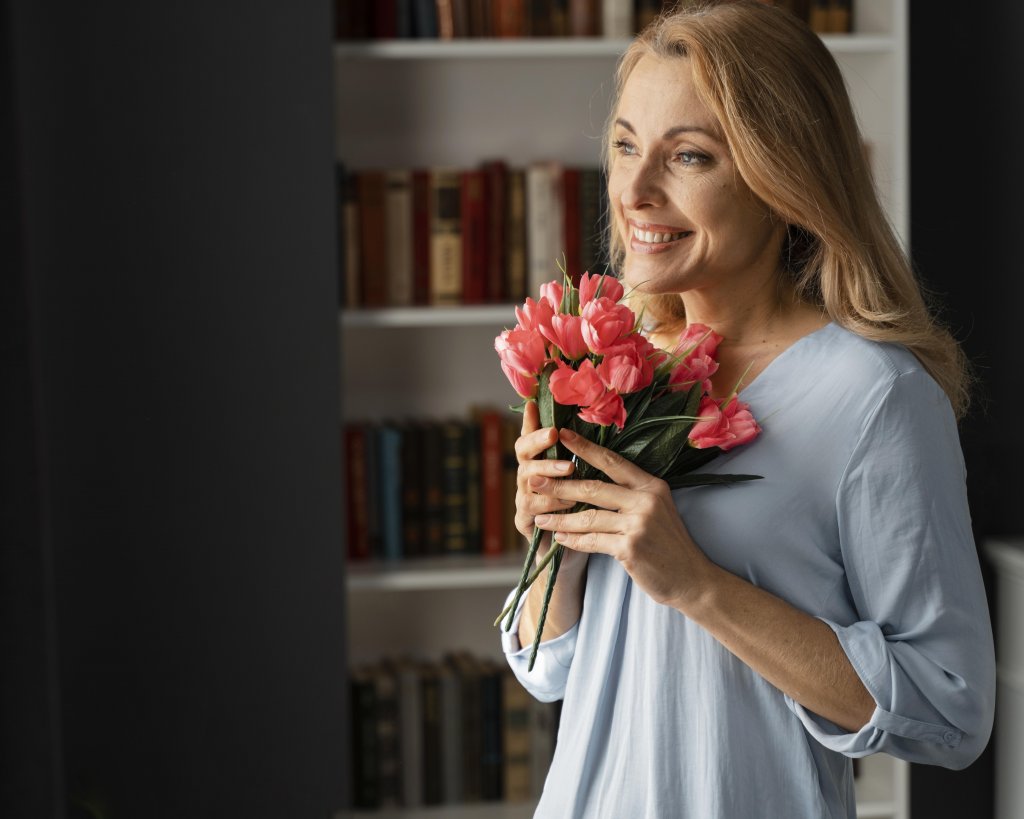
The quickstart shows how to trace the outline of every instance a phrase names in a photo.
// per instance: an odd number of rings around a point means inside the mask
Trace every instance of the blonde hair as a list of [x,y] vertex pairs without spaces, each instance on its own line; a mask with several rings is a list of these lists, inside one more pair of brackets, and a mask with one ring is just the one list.
[[[821,39],[788,11],[751,0],[723,0],[693,3],[662,15],[638,36],[619,60],[615,111],[626,80],[642,57],[688,58],[698,95],[718,120],[736,168],[746,185],[788,226],[779,267],[790,276],[801,298],[824,309],[832,321],[868,339],[902,344],[911,351],[946,393],[958,417],[965,413],[969,400],[969,377],[965,357],[953,336],[933,318],[908,260],[878,200],[857,124],[840,69]],[[644,298],[646,314],[663,328],[686,322],[682,301],[676,294]],[[624,249],[613,207],[608,238],[613,268],[621,269]],[[611,162],[611,146],[606,144],[605,163]],[[610,124],[605,139],[610,143]]]

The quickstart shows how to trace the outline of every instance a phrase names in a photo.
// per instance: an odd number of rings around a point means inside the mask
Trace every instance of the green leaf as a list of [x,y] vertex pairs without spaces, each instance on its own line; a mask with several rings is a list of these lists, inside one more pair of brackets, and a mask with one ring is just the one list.
[[[552,427],[560,429],[571,425],[575,408],[559,404],[554,400],[549,387],[550,376],[557,366],[553,364],[549,364],[541,373],[539,379],[537,399],[540,423],[543,428]],[[545,456],[550,459],[568,459],[571,455],[559,441],[545,452]]]
[[722,485],[764,479],[760,475],[731,474],[690,473],[680,476],[669,482],[670,489],[711,485]]

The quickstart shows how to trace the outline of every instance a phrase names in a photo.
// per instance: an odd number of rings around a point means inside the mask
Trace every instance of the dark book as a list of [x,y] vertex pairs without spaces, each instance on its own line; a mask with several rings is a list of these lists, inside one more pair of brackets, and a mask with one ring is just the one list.
[[635,24],[637,33],[641,31],[654,21],[661,12],[663,7],[663,0],[635,0],[634,6]]
[[444,554],[464,554],[470,551],[467,526],[468,521],[467,468],[468,432],[466,423],[458,420],[450,420],[442,423],[443,449],[442,489],[444,517]]
[[392,306],[408,306],[413,304],[414,277],[413,266],[413,216],[411,172],[407,170],[391,170],[385,174],[385,217],[387,274],[385,286],[387,305]]
[[414,29],[413,8],[414,0],[389,0],[387,1],[395,6],[395,37],[402,39],[408,39],[414,37]]
[[439,681],[441,715],[440,720],[441,743],[442,799],[447,805],[463,802],[463,761],[462,748],[463,736],[461,691],[459,685],[459,680],[450,662],[445,661],[438,664],[437,670]]
[[364,445],[366,469],[366,503],[367,539],[370,558],[380,559],[383,557],[383,547],[381,517],[381,505],[380,444],[379,425],[368,422],[363,425],[365,441]]
[[394,667],[389,663],[383,663],[373,668],[372,675],[374,684],[377,710],[376,714],[377,734],[379,798],[381,807],[396,807],[402,805],[402,789],[401,770],[402,766],[399,712],[399,693],[397,673]]
[[412,258],[413,280],[413,304],[418,305],[427,305],[430,301],[431,218],[430,202],[431,192],[429,172],[415,169],[412,173]]
[[365,560],[371,556],[368,527],[368,487],[366,437],[364,426],[360,423],[350,422],[343,426],[343,459],[345,483],[346,535],[346,554],[349,560]]
[[602,13],[601,0],[568,0],[568,35],[576,37],[595,37],[601,35],[601,17]]
[[372,3],[373,15],[372,22],[374,39],[391,39],[397,37],[398,15],[398,3],[394,0],[378,0]]
[[503,475],[504,471],[502,445],[502,413],[495,409],[482,409],[477,416],[480,432],[481,539],[481,550],[484,555],[494,556],[501,555],[504,551],[504,530]]
[[360,218],[357,180],[355,175],[346,171],[340,181],[339,199],[339,230],[341,234],[339,245],[339,298],[342,305],[348,308],[360,307],[362,299],[361,292]]
[[505,416],[502,420],[502,503],[504,510],[502,517],[503,523],[503,545],[506,552],[517,554],[523,550],[524,538],[515,526],[515,502],[517,490],[518,461],[515,452],[515,444],[521,432],[521,420],[519,416]]
[[462,281],[461,304],[482,304],[486,299],[486,281],[489,270],[487,241],[488,235],[486,177],[484,171],[477,169],[464,171],[460,175],[461,192],[460,211],[461,216],[462,260]]
[[421,435],[422,515],[423,554],[430,556],[439,555],[444,552],[445,534],[444,477],[444,438],[441,424],[431,421],[425,421],[422,425]]
[[829,33],[831,22],[831,12],[832,0],[811,0],[808,15],[808,19],[809,27],[814,31],[820,34]]
[[464,422],[465,460],[466,513],[466,551],[478,555],[482,548],[482,495],[481,472],[481,443],[480,427],[476,420],[472,419]]
[[503,300],[514,303],[520,303],[527,297],[527,276],[528,264],[525,169],[511,169],[508,174],[507,183],[505,218],[505,280],[503,288]]
[[453,27],[453,33],[455,38],[466,38],[470,36],[469,5],[472,0],[450,0],[452,9]]
[[394,425],[386,422],[377,428],[378,455],[377,474],[377,500],[380,522],[380,556],[388,560],[397,560],[403,557],[403,484],[401,466],[402,432]]
[[437,6],[436,0],[412,0],[413,37],[424,39],[435,39],[439,37],[439,32]]
[[403,556],[408,557],[417,557],[424,554],[423,519],[423,478],[422,453],[423,444],[422,425],[414,422],[407,422],[399,427],[402,436],[401,451],[402,525]]
[[529,0],[493,0],[492,7],[493,35],[500,38],[517,38],[527,36],[528,32],[526,7]]
[[506,242],[506,213],[508,168],[505,162],[498,160],[485,162],[482,168],[485,178],[485,191],[487,200],[485,205],[486,223],[486,269],[484,291],[484,300],[491,303],[500,303],[506,299],[506,267],[507,263]]
[[401,782],[402,804],[406,809],[423,805],[423,725],[422,702],[420,687],[420,665],[412,660],[401,660],[397,666],[398,692],[398,703],[401,751]]
[[441,677],[435,664],[424,664],[421,669],[420,684],[422,724],[423,793],[422,797],[424,805],[437,805],[443,802],[442,737],[441,720]]
[[454,35],[454,13],[453,0],[436,0],[435,6],[437,19],[438,33],[438,38],[445,40],[453,39]]
[[548,0],[547,4],[550,21],[550,36],[559,37],[566,37],[570,35],[569,20],[569,4],[570,0]]
[[360,306],[371,307],[384,307],[388,300],[387,286],[388,268],[385,196],[386,185],[384,173],[379,171],[363,171],[357,174],[357,180],[360,228]]
[[482,729],[481,778],[482,798],[487,801],[501,801],[504,795],[503,728],[503,709],[502,700],[503,678],[502,667],[491,659],[480,660],[481,679],[481,723]]
[[353,807],[363,809],[375,809],[380,807],[378,742],[376,695],[373,677],[366,669],[358,669],[352,673],[350,683],[352,764],[351,769]]
[[436,169],[431,174],[431,245],[430,268],[430,303],[437,305],[459,305],[462,297],[462,273],[461,200],[460,172],[456,170]]
[[480,801],[483,797],[482,765],[483,743],[481,674],[476,660],[466,652],[458,652],[450,656],[449,661],[456,674],[460,696],[462,716],[462,781],[463,801],[468,802]]
[[369,38],[372,34],[372,12],[368,0],[335,0],[335,35],[337,40],[360,40]]
[[580,201],[580,172],[574,168],[564,168],[562,176],[562,218],[564,242],[565,268],[574,285],[578,286],[582,270],[581,262]]
[[510,802],[526,802],[532,797],[531,780],[531,696],[521,684],[509,668],[505,667],[502,671],[502,749],[503,771],[503,798]]

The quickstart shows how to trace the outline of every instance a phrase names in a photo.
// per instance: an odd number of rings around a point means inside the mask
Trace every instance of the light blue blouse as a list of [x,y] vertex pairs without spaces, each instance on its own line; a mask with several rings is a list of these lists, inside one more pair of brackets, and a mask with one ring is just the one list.
[[988,742],[993,717],[995,665],[989,616],[966,500],[964,467],[954,418],[947,397],[911,354],[901,347],[870,342],[832,323],[787,348],[742,394],[764,429],[757,441],[719,457],[706,471],[762,474],[763,481],[676,491],[676,504],[693,538],[714,562],[829,623],[877,706],[865,728],[851,734],[786,697],[679,612],[653,602],[611,557],[590,556],[582,617],[570,631],[542,645],[534,671],[526,671],[529,647],[520,648],[514,630],[502,638],[509,663],[524,686],[539,700],[564,699],[555,755],[535,817],[546,819],[663,819],[855,817],[851,758],[881,752],[912,761],[962,768],[975,759]]

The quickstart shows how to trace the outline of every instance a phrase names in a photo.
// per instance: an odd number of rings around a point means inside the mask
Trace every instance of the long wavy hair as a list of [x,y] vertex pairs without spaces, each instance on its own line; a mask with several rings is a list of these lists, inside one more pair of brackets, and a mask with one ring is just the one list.
[[[718,120],[737,170],[748,187],[788,226],[780,260],[781,275],[789,275],[801,298],[822,308],[831,320],[868,339],[902,344],[912,352],[946,393],[958,418],[968,409],[970,377],[965,357],[955,339],[933,316],[908,260],[879,201],[849,96],[839,67],[819,37],[788,11],[751,0],[714,0],[694,3],[663,14],[636,38],[619,61],[613,117],[626,80],[642,57],[687,58],[698,95]],[[676,294],[645,297],[645,313],[664,331],[685,323],[684,303]],[[608,241],[613,269],[621,269],[625,250],[613,207]],[[611,163],[611,117],[606,131],[605,164]]]

